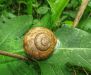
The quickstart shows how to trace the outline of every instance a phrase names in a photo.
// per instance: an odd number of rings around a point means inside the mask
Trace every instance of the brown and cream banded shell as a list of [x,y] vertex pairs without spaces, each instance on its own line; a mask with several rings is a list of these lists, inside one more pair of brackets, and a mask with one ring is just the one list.
[[27,54],[36,59],[44,59],[48,57],[49,55],[50,57],[50,53],[51,55],[54,50],[54,46],[55,47],[57,40],[56,42],[56,37],[54,35],[52,31],[46,28],[40,27],[35,27],[37,28],[33,28],[27,33],[26,34],[24,38],[24,48],[27,53]]

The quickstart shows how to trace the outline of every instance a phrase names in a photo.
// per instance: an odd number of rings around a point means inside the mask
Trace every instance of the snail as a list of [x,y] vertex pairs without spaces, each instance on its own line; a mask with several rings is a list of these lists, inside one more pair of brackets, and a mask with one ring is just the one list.
[[26,33],[24,37],[24,49],[27,54],[32,57],[36,59],[44,59],[49,57],[53,52],[57,41],[55,36],[52,31],[46,28],[40,27],[34,27],[36,28],[32,28],[31,30],[28,30],[30,31]]

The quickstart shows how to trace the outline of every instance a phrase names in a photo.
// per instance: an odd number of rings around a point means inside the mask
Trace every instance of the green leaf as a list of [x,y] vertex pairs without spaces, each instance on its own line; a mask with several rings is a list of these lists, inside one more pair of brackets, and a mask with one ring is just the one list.
[[37,9],[37,13],[40,14],[46,14],[48,12],[49,8],[45,5],[45,6],[40,7]]
[[0,64],[0,73],[3,75],[36,75],[36,73],[35,69],[34,69],[32,64],[27,64],[29,63],[22,61],[19,60],[11,62],[8,63]]
[[[83,67],[87,70],[90,70],[91,72],[91,42],[90,37],[91,39],[91,34],[88,33],[82,30],[75,28],[70,28],[69,26],[69,28],[65,26],[61,27],[63,28],[57,30],[55,33],[56,37],[57,35],[58,43],[52,56],[46,60],[42,61],[39,62],[40,67],[42,72],[42,75],[47,75],[45,74],[50,75],[71,75],[74,70],[72,67],[70,69],[69,66],[73,66],[71,65],[75,66],[75,65],[79,67],[77,68],[82,67]],[[72,69],[72,71],[69,70]],[[79,74],[81,74],[80,71]],[[47,72],[48,71],[50,72]]]
[[63,48],[91,48],[91,42],[90,37],[91,39],[91,34],[87,32],[76,28],[72,28],[65,26],[61,27],[63,28],[57,30],[55,34],[57,37],[57,38],[60,42],[60,46],[58,47]]
[[53,25],[51,25],[51,17],[49,13],[47,13],[47,14],[43,16],[40,20],[36,19],[38,20],[35,19],[33,23],[34,24],[33,27],[39,27],[37,26],[41,27],[45,27],[51,29],[53,28]]
[[20,17],[16,17],[6,21],[5,23],[1,22],[0,23],[0,50],[19,50],[23,48],[22,45],[22,38],[25,32],[31,27],[32,21],[32,16],[18,16]]
[[[23,50],[23,46],[22,43],[23,45],[22,41],[23,43],[22,37],[23,37],[25,32],[31,27],[32,21],[32,16],[18,16],[20,17],[16,17],[6,21],[5,23],[2,23],[2,20],[0,23],[0,50],[6,50],[8,52],[14,53],[22,55],[26,56],[25,55],[25,54]],[[0,74],[5,75],[36,75],[37,73],[35,68],[34,67],[36,66],[31,63],[27,62],[14,58],[1,55],[0,56]]]
[[32,0],[26,0],[27,6],[27,13],[30,15],[32,15]]
[[[81,66],[86,68],[90,70],[91,72],[91,59],[90,61],[91,57],[90,59],[91,55],[91,48],[59,48],[61,49],[56,49],[53,55],[48,59],[44,61],[42,61],[38,64],[40,64],[41,72],[42,70],[42,75],[47,75],[45,74],[50,75],[71,75],[72,72],[71,72],[69,67],[67,66],[71,66],[68,64],[74,65]],[[71,68],[72,70],[72,67]],[[50,72],[47,72],[48,71]]]
[[69,0],[54,0],[56,1],[52,0],[47,0],[51,8],[52,14],[52,19],[54,23],[56,22],[62,13],[62,12],[66,6],[68,4]]
[[86,31],[91,33],[91,17],[88,18],[83,20],[79,23],[78,28],[79,28]]

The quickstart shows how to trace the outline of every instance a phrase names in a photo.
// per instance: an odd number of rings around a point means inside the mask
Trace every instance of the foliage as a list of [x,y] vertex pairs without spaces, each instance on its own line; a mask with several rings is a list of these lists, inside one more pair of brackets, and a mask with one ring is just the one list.
[[90,27],[91,21],[91,0],[89,0],[89,3],[81,20],[77,28],[72,28],[73,21],[76,15],[82,0],[0,0],[0,43],[0,50],[3,50],[8,52],[20,54],[26,56],[26,55],[23,49],[23,39],[24,35],[27,31],[33,27],[37,27],[40,26],[48,28],[52,30],[56,36],[57,38],[57,44],[55,48],[55,50],[51,56],[47,59],[39,61],[29,61],[31,62],[26,61],[22,61],[18,59],[10,57],[2,56],[0,54],[0,74],[5,75],[75,75],[75,73],[78,75],[91,75],[91,25]]
[[79,28],[91,33],[91,17],[88,18],[83,20],[82,20],[78,26]]

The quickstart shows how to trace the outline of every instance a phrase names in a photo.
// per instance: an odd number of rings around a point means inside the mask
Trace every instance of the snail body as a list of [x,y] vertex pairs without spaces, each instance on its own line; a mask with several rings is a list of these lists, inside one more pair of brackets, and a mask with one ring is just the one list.
[[36,59],[44,59],[48,57],[49,55],[50,57],[50,53],[51,55],[54,50],[54,48],[56,44],[56,38],[53,33],[53,32],[46,28],[41,27],[38,27],[34,28],[28,31],[30,32],[26,33],[26,34],[24,38],[24,48],[27,54]]

